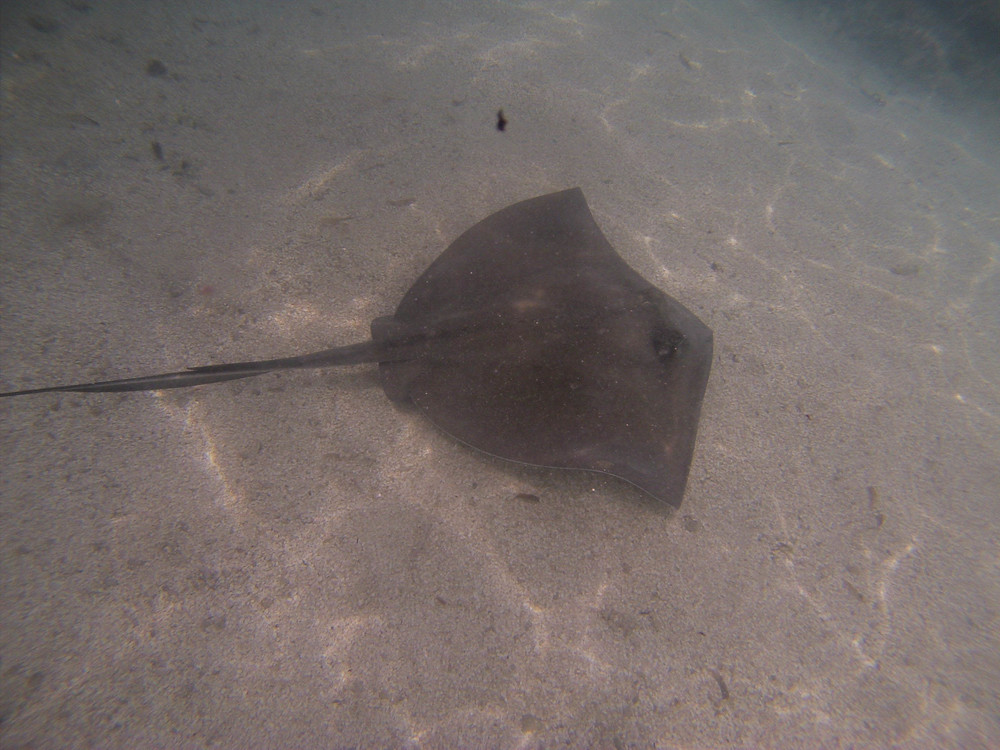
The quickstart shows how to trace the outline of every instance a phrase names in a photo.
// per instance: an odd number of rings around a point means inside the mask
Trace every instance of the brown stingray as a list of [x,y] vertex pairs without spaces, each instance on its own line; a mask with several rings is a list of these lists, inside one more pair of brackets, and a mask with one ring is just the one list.
[[56,391],[97,392],[154,390],[189,386],[259,375],[273,370],[378,362],[384,392],[394,401],[413,401],[441,429],[464,443],[500,458],[534,465],[599,471],[620,477],[673,506],[680,505],[693,452],[701,404],[712,360],[712,332],[692,312],[641,278],[616,253],[595,222],[580,188],[574,188],[517,203],[493,214],[466,231],[441,254],[405,294],[394,315],[373,320],[371,341],[289,358],[205,366],[172,373],[96,383],[32,389],[0,394],[4,397]]

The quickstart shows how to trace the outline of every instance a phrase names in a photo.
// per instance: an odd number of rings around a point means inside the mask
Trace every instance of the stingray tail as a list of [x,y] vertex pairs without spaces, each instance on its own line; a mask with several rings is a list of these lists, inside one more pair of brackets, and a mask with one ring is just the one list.
[[83,384],[57,386],[0,393],[0,397],[6,397],[51,392],[116,392],[147,391],[187,387],[244,378],[284,369],[318,368],[380,361],[381,346],[369,340],[363,343],[330,349],[308,354],[285,358],[194,367],[181,371],[148,376]]

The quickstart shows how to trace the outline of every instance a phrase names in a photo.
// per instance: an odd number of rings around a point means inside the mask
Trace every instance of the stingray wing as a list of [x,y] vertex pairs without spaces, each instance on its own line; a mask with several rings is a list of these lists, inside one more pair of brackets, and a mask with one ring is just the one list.
[[442,430],[473,447],[505,459],[542,466],[600,471],[623,478],[672,505],[680,505],[693,452],[700,409],[711,363],[712,332],[688,310],[644,280],[617,255],[594,221],[581,190],[577,188],[513,204],[473,226],[448,247],[407,292],[393,317],[375,320],[372,329],[375,342],[422,339],[428,343],[415,358],[380,364],[383,389],[394,400],[412,399]]

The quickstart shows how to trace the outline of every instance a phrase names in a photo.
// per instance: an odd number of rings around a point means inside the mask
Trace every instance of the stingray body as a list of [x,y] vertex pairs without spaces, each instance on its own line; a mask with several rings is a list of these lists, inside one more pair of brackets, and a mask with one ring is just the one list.
[[370,341],[295,357],[197,367],[174,373],[85,384],[49,387],[0,394],[5,397],[58,391],[87,392],[139,391],[191,386],[253,376],[277,370],[378,362],[383,390],[393,401],[413,401],[439,428],[468,445],[504,459],[541,466],[599,471],[622,478],[675,507],[681,503],[694,447],[699,414],[712,360],[712,332],[694,314],[639,276],[616,253],[595,222],[580,188],[574,188],[513,204],[469,228],[439,256],[406,293],[393,315],[373,320]]

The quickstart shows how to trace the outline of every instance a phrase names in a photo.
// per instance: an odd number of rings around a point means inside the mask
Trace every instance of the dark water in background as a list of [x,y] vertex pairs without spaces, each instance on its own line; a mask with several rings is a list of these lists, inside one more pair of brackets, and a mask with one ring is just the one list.
[[947,101],[965,106],[970,102],[987,113],[996,114],[1000,100],[1000,4],[994,0],[865,0],[805,0],[801,2],[777,0],[775,4],[812,34],[823,39],[824,44],[837,47],[840,54],[861,57],[879,66],[898,86],[935,95]]

